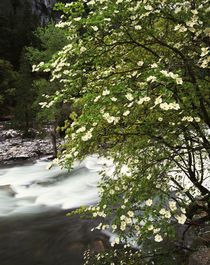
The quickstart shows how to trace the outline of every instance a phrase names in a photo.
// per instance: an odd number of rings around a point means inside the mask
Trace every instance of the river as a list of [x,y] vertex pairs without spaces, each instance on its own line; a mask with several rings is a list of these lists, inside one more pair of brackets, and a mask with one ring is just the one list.
[[37,160],[35,163],[25,163],[13,166],[5,166],[0,168],[0,186],[7,188],[0,190],[0,265],[79,265],[83,263],[82,258],[82,252],[88,245],[96,249],[102,247],[109,240],[98,231],[90,232],[91,228],[97,224],[97,220],[82,219],[77,216],[66,217],[67,212],[82,205],[87,205],[96,203],[98,199],[97,183],[100,179],[98,172],[102,167],[103,161],[98,160],[96,156],[92,156],[83,161],[81,164],[75,164],[74,168],[69,174],[66,170],[62,170],[58,167],[54,167],[50,170],[46,169],[50,162],[44,159]]
[[[37,160],[33,163],[25,162],[8,166],[4,166],[0,167],[0,265],[80,265],[84,264],[83,255],[84,250],[89,248],[93,251],[102,250],[107,247],[109,247],[114,235],[107,232],[105,234],[97,230],[91,231],[91,228],[97,226],[100,221],[99,219],[82,219],[77,215],[66,216],[68,212],[83,205],[97,204],[98,198],[98,192],[97,183],[100,179],[99,171],[104,168],[109,176],[112,176],[113,170],[113,164],[110,160],[100,159],[95,156],[90,156],[81,163],[75,163],[73,170],[70,173],[56,166],[49,170],[46,169],[50,162],[45,158]],[[185,236],[185,246],[191,244],[194,237],[194,231]],[[170,260],[170,264],[181,264],[182,256],[180,255],[174,261]],[[182,236],[183,230],[187,228],[183,226],[179,233],[179,226],[177,226],[177,239]],[[126,166],[123,171],[127,170]]]

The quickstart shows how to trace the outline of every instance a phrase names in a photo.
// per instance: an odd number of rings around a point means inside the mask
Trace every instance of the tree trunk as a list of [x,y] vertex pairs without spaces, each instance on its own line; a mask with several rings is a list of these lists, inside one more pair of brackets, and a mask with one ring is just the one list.
[[57,143],[56,138],[56,127],[55,124],[50,132],[52,141],[53,153],[53,158],[56,158],[57,156],[57,148],[56,141]]

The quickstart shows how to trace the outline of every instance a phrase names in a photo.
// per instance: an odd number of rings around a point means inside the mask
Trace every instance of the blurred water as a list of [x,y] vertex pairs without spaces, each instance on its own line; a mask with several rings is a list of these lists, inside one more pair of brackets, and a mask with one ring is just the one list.
[[35,164],[26,164],[13,167],[0,168],[0,186],[8,185],[16,193],[12,196],[9,191],[0,189],[0,216],[19,214],[24,213],[24,214],[29,213],[41,212],[50,207],[62,209],[68,209],[78,207],[82,205],[88,205],[97,201],[98,197],[97,183],[100,179],[98,172],[102,166],[102,161],[95,156],[91,156],[86,159],[80,164],[76,163],[73,169],[70,173],[66,170],[62,170],[57,166],[56,166],[49,170],[46,169],[50,162],[42,160],[38,160]]
[[0,265],[79,265],[83,264],[83,251],[89,247],[94,246],[101,239],[104,243],[107,239],[98,231],[91,232],[91,228],[98,225],[99,220],[85,219],[81,219],[78,215],[66,216],[70,209],[85,205],[96,203],[98,199],[98,192],[97,183],[100,179],[99,172],[106,161],[95,156],[91,156],[86,159],[80,164],[76,163],[73,169],[70,173],[65,170],[61,170],[58,166],[54,167],[50,170],[45,169],[51,162],[42,159],[38,160],[34,163],[28,163],[0,168]]

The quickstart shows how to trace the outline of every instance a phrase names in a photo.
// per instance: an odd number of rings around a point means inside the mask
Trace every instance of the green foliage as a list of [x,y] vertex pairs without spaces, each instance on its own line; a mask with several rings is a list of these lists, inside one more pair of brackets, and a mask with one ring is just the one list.
[[[43,108],[44,104],[38,104],[45,99],[46,94],[48,98],[52,99],[52,95],[58,90],[62,90],[63,86],[60,82],[56,80],[53,82],[49,82],[49,75],[47,70],[45,74],[34,76],[33,88],[36,92],[36,97],[33,101],[33,107],[36,112],[36,125],[41,129],[45,125],[49,123],[54,124],[55,128],[59,125],[61,126],[65,120],[68,116],[69,110],[69,104],[64,104],[62,100],[60,102],[60,96],[58,95],[54,101],[55,105],[51,108]],[[42,60],[48,61],[54,53],[61,48],[67,43],[67,39],[64,30],[55,27],[55,22],[51,21],[44,27],[40,27],[33,33],[36,37],[40,44],[39,47],[26,47],[27,52],[26,55],[27,59],[32,66]]]
[[[26,115],[23,115],[23,109],[26,107],[22,99],[26,100],[24,95],[27,95],[26,106],[28,101],[31,105],[31,100],[34,94],[30,95],[29,90],[30,90],[29,85],[26,80],[30,79],[31,74],[29,69],[27,78],[26,75],[26,70],[23,75],[23,68],[25,68],[25,65],[21,65],[21,63],[26,64],[21,57],[24,52],[23,50],[24,46],[29,44],[34,41],[33,37],[32,32],[38,24],[38,19],[35,15],[31,13],[30,7],[27,1],[23,3],[23,4],[17,13],[15,9],[19,7],[18,0],[13,3],[14,12],[12,12],[12,9],[8,12],[4,10],[0,10],[0,48],[0,59],[1,57],[0,66],[1,76],[0,107],[1,111],[0,112],[1,118],[10,118],[13,116],[15,110],[17,110],[17,113],[15,113],[15,119],[17,116],[17,121],[14,122],[21,127]],[[23,86],[21,85],[21,81],[23,82]],[[6,0],[4,4],[2,5],[6,4]],[[29,104],[27,108],[28,110]]]
[[[60,155],[60,165],[71,168],[75,160],[81,160],[93,153],[110,160],[115,166],[112,171],[101,171],[102,181],[99,185],[100,200],[96,206],[81,210],[96,217],[104,217],[97,229],[109,229],[118,234],[114,243],[124,242],[128,248],[131,245],[140,247],[142,262],[158,262],[158,264],[173,264],[177,249],[175,245],[171,244],[169,250],[165,251],[161,241],[172,242],[175,237],[175,223],[193,225],[194,211],[190,215],[184,210],[194,203],[208,215],[209,193],[207,181],[209,149],[208,130],[210,126],[209,111],[209,42],[210,32],[207,19],[209,8],[206,0],[178,2],[173,0],[156,1],[152,0],[136,1],[81,0],[66,5],[58,4],[64,13],[63,20],[55,26],[65,30],[69,43],[53,56],[51,60],[40,63],[34,67],[34,71],[51,71],[51,82],[56,80],[63,84],[65,88],[56,91],[54,96],[45,95],[46,101],[41,103],[43,107],[49,108],[58,102],[66,101],[81,110],[76,116],[72,114],[73,121],[71,125],[67,122],[65,151]],[[120,256],[120,261],[115,261],[115,255],[110,251],[106,260],[115,264],[136,264],[129,253],[130,258]],[[100,256],[94,257],[100,265],[100,259],[105,257]],[[171,251],[171,255],[163,252]],[[179,242],[180,249],[184,246]],[[206,222],[205,217],[200,222]],[[203,202],[197,204],[198,199]]]
[[64,30],[55,27],[55,23],[54,21],[50,21],[45,27],[38,27],[34,33],[34,37],[38,40],[39,44],[37,48],[32,46],[31,47],[27,47],[26,50],[28,51],[27,56],[28,60],[32,63],[30,64],[36,64],[43,60],[44,61],[46,61],[50,59],[54,53],[55,53],[60,49],[67,44],[67,40],[66,35]]
[[0,106],[0,116],[6,115],[10,114],[10,108],[14,106],[15,102],[15,101],[14,97],[17,85],[17,81],[18,77],[19,76],[17,72],[13,70],[13,67],[9,61],[4,60],[0,59]]
[[36,97],[36,91],[33,87],[32,85],[33,79],[31,72],[31,68],[25,56],[24,50],[23,52],[20,60],[20,64],[19,75],[17,85],[15,93],[15,105],[13,109],[13,115],[12,123],[14,127],[19,129],[22,130],[25,136],[30,136],[29,133],[29,129],[34,127],[35,111],[35,110],[32,106],[33,103]]
[[23,47],[29,44],[34,41],[32,33],[38,25],[39,23],[38,19],[35,15],[31,13],[31,10],[28,4],[25,4],[23,9],[21,11],[23,12],[11,13],[13,12],[7,14],[2,12],[3,10],[0,11],[0,37],[1,35],[0,44],[1,47],[0,52],[0,58],[10,61],[16,70],[19,68],[19,63]]

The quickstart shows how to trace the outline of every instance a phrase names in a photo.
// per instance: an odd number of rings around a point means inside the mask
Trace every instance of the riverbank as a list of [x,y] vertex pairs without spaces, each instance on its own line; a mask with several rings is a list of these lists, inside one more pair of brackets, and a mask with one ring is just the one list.
[[[50,136],[47,136],[44,138],[39,137],[37,133],[34,139],[30,138],[23,138],[23,137],[20,131],[6,128],[5,123],[0,123],[0,165],[9,165],[21,162],[22,161],[33,161],[38,158],[45,156],[49,156],[49,157],[53,155],[53,149],[52,142]],[[61,139],[58,139],[57,148],[61,143]]]

